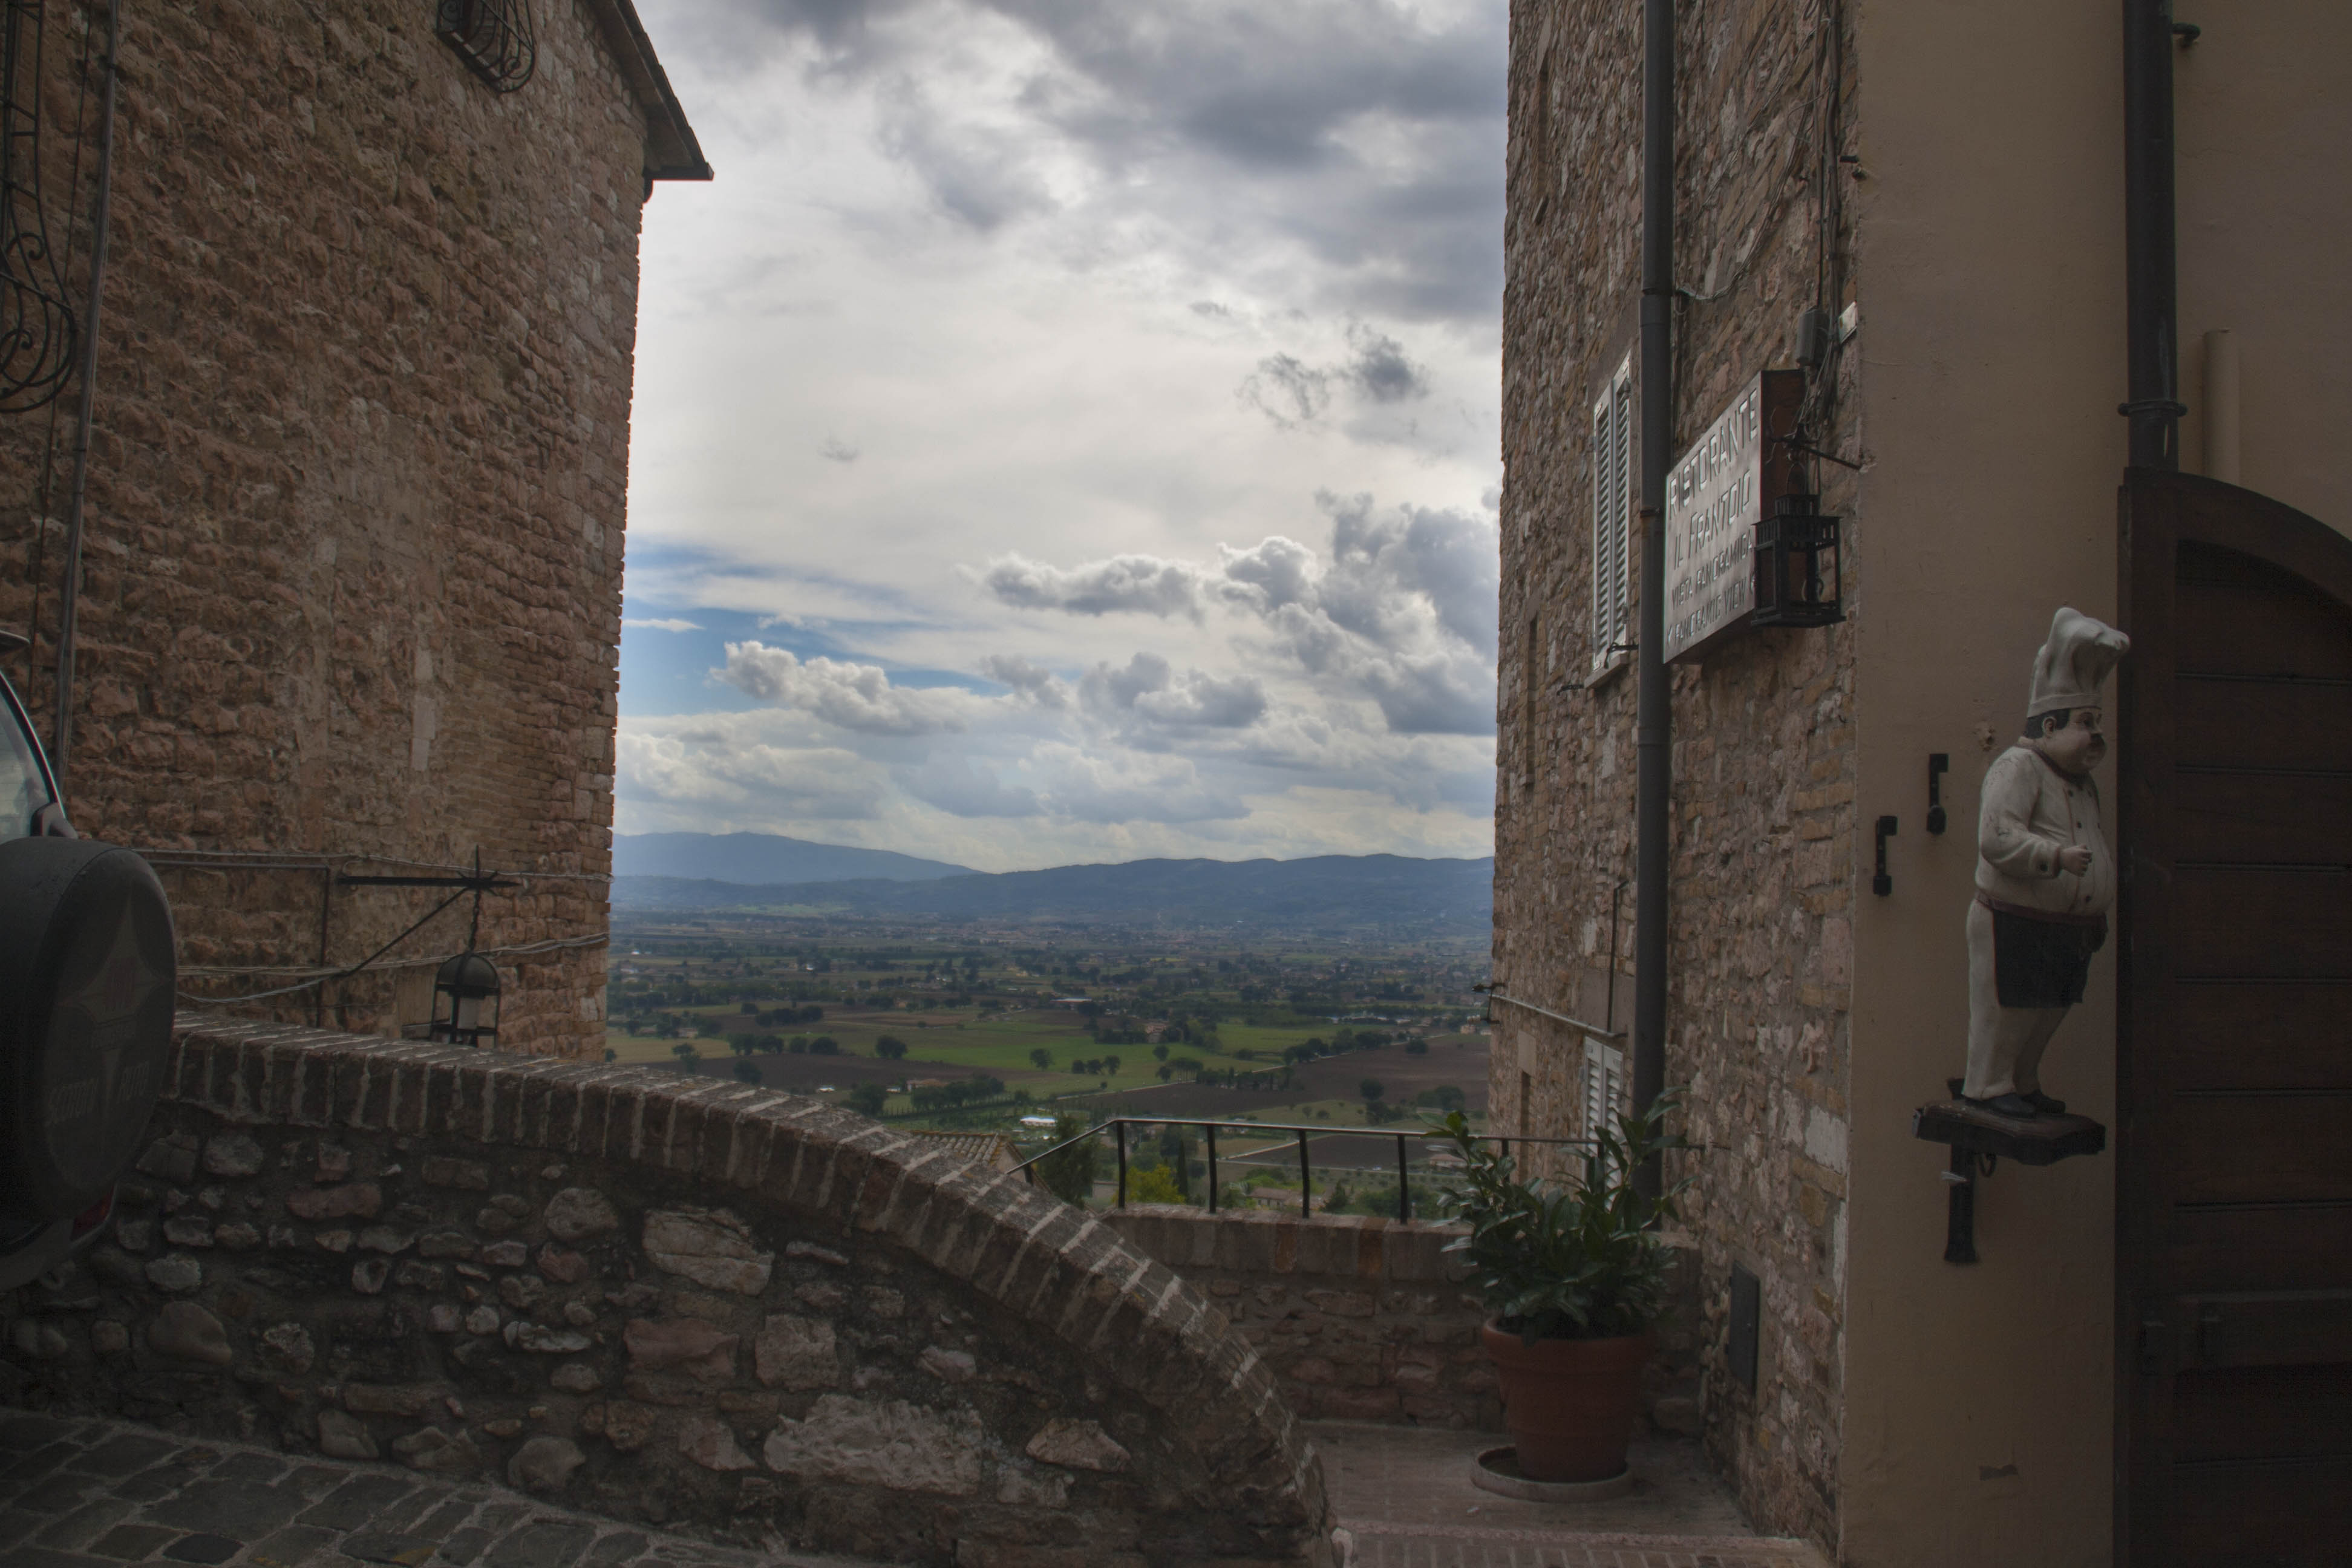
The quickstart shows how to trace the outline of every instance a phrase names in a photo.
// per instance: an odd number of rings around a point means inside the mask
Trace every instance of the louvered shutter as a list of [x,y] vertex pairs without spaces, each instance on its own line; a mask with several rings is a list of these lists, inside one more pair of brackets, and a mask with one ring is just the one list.
[[1595,1137],[1622,1106],[1624,1089],[1623,1053],[1588,1037],[1584,1043],[1582,1068],[1582,1089],[1585,1137]]
[[1606,394],[1594,405],[1591,448],[1592,485],[1592,666],[1604,668],[1623,658],[1623,646],[1630,638],[1632,530],[1634,509],[1634,401],[1630,355],[1611,378]]

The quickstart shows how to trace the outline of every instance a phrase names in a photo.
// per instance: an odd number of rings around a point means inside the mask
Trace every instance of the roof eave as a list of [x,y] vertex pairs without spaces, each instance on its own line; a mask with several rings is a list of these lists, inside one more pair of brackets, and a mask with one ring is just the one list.
[[586,6],[598,21],[620,68],[645,113],[647,126],[644,173],[647,183],[665,180],[708,181],[715,177],[684,110],[658,59],[632,0],[585,0]]

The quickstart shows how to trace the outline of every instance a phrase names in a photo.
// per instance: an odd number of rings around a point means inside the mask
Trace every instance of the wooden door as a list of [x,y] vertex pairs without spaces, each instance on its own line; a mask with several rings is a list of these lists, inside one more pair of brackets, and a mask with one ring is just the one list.
[[2352,1562],[2352,542],[2309,517],[2251,492],[2203,479],[2132,470],[2123,491],[2123,625],[2133,639],[2119,689],[2120,981],[2118,1175],[2117,1562],[2128,1568],[2247,1568]]

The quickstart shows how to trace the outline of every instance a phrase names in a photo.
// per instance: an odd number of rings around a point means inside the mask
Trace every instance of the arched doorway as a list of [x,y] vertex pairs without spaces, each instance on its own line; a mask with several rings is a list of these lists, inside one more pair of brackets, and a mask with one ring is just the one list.
[[2247,490],[2191,476],[2130,470],[2122,495],[2123,618],[2135,641],[2120,690],[2121,906],[2117,1227],[2117,1561],[2134,1567],[2337,1563],[2352,1533],[2352,542],[2308,516]]

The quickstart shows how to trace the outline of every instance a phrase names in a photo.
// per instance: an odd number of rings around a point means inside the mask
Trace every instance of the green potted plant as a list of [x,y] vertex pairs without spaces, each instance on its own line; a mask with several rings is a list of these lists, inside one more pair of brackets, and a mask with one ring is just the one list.
[[1673,1253],[1657,1226],[1679,1217],[1676,1202],[1690,1178],[1675,1181],[1654,1201],[1634,1190],[1633,1173],[1655,1152],[1685,1145],[1663,1131],[1663,1121],[1679,1100],[1661,1094],[1645,1113],[1622,1115],[1601,1130],[1577,1166],[1577,1180],[1520,1179],[1517,1158],[1473,1132],[1462,1110],[1430,1116],[1426,1137],[1452,1142],[1463,1163],[1467,1181],[1450,1206],[1469,1231],[1445,1249],[1465,1255],[1471,1285],[1493,1314],[1481,1333],[1496,1374],[1521,1477],[1537,1481],[1588,1482],[1622,1475],[1643,1372],[1654,1352],[1654,1327],[1668,1308]]

